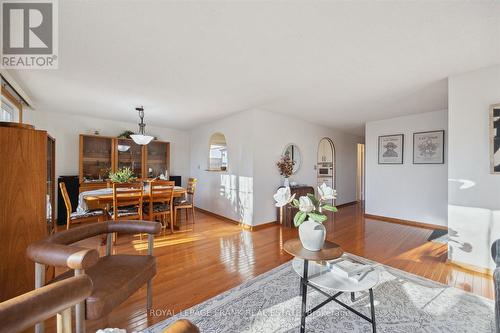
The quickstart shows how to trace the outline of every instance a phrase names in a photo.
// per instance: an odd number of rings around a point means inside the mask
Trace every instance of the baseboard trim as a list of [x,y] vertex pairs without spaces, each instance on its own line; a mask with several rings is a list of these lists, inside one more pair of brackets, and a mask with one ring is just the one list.
[[363,217],[368,218],[375,219],[380,221],[393,223],[412,226],[417,227],[428,229],[436,230],[448,230],[448,228],[444,226],[414,221],[395,218],[376,215],[368,214],[365,213]]
[[215,217],[224,221],[227,222],[238,225],[240,227],[245,230],[252,231],[256,231],[260,230],[277,225],[278,225],[278,221],[273,221],[254,226],[248,225],[232,219],[223,216],[209,211],[198,207],[195,207],[196,210],[208,215]]
[[343,204],[337,205],[336,204],[336,208],[340,209],[341,208],[353,205],[355,205],[360,202],[356,201],[351,201],[353,202],[348,202]]
[[487,275],[493,275],[494,270],[491,269],[464,263],[458,261],[447,259],[446,262],[451,265],[456,266],[460,268],[476,272]]

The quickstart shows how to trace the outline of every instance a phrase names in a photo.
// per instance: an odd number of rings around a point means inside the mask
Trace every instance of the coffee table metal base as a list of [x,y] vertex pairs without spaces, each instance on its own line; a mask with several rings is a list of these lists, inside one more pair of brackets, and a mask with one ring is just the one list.
[[[300,280],[300,293],[302,298],[301,311],[301,325],[300,332],[303,333],[305,332],[306,317],[318,310],[325,305],[333,301],[347,309],[360,317],[364,319],[372,324],[372,331],[376,333],[375,311],[374,304],[373,289],[371,288],[369,289],[369,293],[371,314],[371,318],[368,317],[346,304],[336,299],[345,292],[338,292],[333,295],[331,295],[317,287],[308,282],[308,270],[309,264],[308,260],[304,259],[303,270],[303,274]],[[307,288],[308,286],[312,288],[327,297],[327,299],[321,303],[309,310],[307,310]],[[351,300],[354,301],[355,300],[354,293],[351,293]]]

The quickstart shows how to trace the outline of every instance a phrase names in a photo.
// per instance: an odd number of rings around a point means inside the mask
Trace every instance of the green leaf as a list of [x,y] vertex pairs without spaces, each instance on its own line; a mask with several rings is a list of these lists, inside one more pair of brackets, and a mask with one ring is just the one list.
[[327,220],[327,219],[326,215],[315,213],[309,213],[308,216],[315,221],[321,223]]
[[292,204],[292,206],[297,207],[299,207],[299,200],[295,199],[293,199]]
[[313,195],[315,194],[307,193],[307,195],[311,200],[316,207],[319,203],[319,202],[315,196]]
[[322,209],[333,212],[337,212],[339,210],[334,206],[326,204],[325,204],[321,206]]
[[299,211],[300,212],[297,212],[294,218],[294,223],[295,227],[298,227],[304,221],[307,216],[307,214],[303,212]]

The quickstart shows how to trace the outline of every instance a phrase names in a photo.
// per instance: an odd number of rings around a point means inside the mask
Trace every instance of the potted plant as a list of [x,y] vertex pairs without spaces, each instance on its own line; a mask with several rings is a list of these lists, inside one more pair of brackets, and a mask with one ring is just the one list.
[[277,207],[283,207],[289,203],[294,207],[299,209],[294,218],[294,225],[299,228],[299,237],[304,248],[311,251],[319,251],[323,247],[326,235],[326,229],[322,223],[327,220],[327,216],[322,211],[329,211],[336,212],[337,208],[325,202],[335,199],[337,194],[335,190],[323,183],[318,189],[319,198],[309,192],[306,196],[301,196],[297,201],[295,194],[291,195],[290,187],[279,188],[274,197]]
[[119,168],[116,172],[110,172],[109,176],[111,181],[113,182],[120,183],[127,183],[132,181],[136,179],[132,171],[129,167]]
[[288,179],[293,173],[293,167],[295,163],[288,155],[282,155],[280,159],[276,164],[280,173],[284,178],[284,182],[283,183],[285,187],[289,187],[289,179]]

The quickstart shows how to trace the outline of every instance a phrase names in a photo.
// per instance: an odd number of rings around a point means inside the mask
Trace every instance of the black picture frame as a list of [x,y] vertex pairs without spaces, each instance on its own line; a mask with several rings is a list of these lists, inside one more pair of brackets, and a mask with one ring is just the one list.
[[500,149],[500,103],[490,106],[489,122],[490,134],[490,170],[491,174],[500,174],[500,158],[498,158],[499,153]]
[[[404,164],[404,134],[394,134],[390,135],[383,135],[378,137],[378,164],[383,165],[400,165]],[[401,156],[398,156],[398,161],[392,162],[387,162],[381,161],[381,142],[383,138],[389,138],[391,137],[400,137],[401,145]]]
[[[436,165],[444,164],[445,160],[445,130],[431,130],[433,131],[414,132],[413,135],[413,164],[420,165],[427,165],[438,164]],[[417,135],[426,134],[430,134],[433,133],[439,133],[442,135],[441,150],[441,157],[439,161],[435,162],[420,162],[416,161],[415,157],[416,155],[416,137]]]

